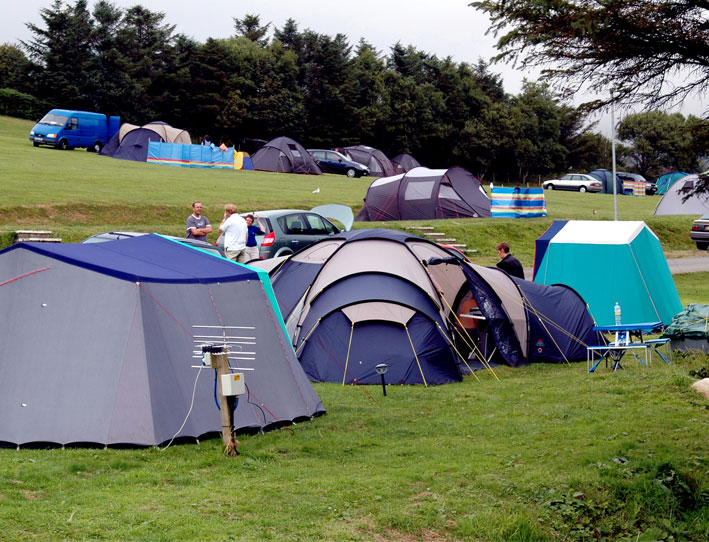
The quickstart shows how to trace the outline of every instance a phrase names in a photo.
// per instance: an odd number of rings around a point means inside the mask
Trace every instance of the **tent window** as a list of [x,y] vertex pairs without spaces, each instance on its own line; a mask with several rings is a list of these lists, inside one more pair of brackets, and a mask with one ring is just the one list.
[[404,196],[405,200],[413,200],[430,199],[436,181],[421,181],[419,182],[409,182],[406,188],[405,194]]
[[460,197],[450,186],[446,185],[441,185],[439,189],[439,198],[447,199],[451,200],[462,201]]
[[288,144],[289,150],[290,148],[291,154],[295,157],[300,158],[301,156],[301,154],[298,149],[296,145],[292,144]]

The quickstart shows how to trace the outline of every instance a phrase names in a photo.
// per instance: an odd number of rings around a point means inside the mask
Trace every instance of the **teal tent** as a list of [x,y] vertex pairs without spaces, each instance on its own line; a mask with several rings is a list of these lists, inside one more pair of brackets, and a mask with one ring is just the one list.
[[661,321],[666,325],[670,324],[674,315],[683,309],[659,240],[643,221],[568,221],[550,240],[543,255],[534,281],[543,284],[565,284],[576,290],[587,303],[590,311],[598,325],[610,325],[614,323],[613,307],[617,301],[622,307],[622,321],[627,323]]
[[657,187],[656,195],[664,195],[667,191],[675,182],[684,177],[688,175],[688,173],[682,172],[672,172],[661,175],[658,179],[656,183]]

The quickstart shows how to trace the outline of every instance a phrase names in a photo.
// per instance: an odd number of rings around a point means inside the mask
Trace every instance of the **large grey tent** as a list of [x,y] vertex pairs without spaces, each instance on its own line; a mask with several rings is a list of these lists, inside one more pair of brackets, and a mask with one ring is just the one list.
[[255,153],[251,158],[255,170],[290,173],[309,174],[323,174],[319,167],[304,147],[299,143],[288,137],[279,137],[268,142]]
[[297,361],[278,312],[271,301],[272,291],[265,273],[189,247],[154,234],[128,239],[96,244],[60,244],[20,243],[0,252],[0,305],[8,316],[0,329],[0,442],[21,445],[31,443],[77,443],[155,445],[177,438],[194,438],[221,431],[220,416],[214,399],[214,370],[193,368],[200,365],[201,343],[223,343],[223,334],[229,335],[230,366],[255,370],[244,372],[248,392],[239,401],[234,417],[237,429],[251,430],[311,417],[325,410]]
[[694,194],[685,201],[686,191],[694,188],[694,184],[698,177],[697,175],[688,175],[673,183],[662,197],[655,210],[655,215],[676,215],[681,214],[702,215],[709,212],[709,194]]
[[138,126],[126,123],[121,126],[118,132],[103,148],[99,154],[120,159],[139,161],[147,161],[149,142],[158,142],[191,144],[190,134],[186,130],[175,128],[164,122],[153,122],[142,126]]
[[395,167],[386,155],[378,149],[364,145],[358,145],[339,149],[352,160],[368,167],[370,171],[370,176],[378,177],[395,175],[397,172]]
[[[462,261],[431,241],[397,231],[382,229],[360,229],[341,233],[307,247],[273,267],[271,274],[274,290],[299,359],[309,377],[315,381],[374,384],[380,382],[375,368],[380,362],[388,365],[387,382],[406,384],[441,384],[460,380],[464,370],[481,358],[475,354],[470,362],[461,358],[471,350],[474,342],[485,342],[476,352],[484,350],[487,358],[499,354],[499,361],[515,366],[541,361],[557,362],[586,359],[585,345],[597,341],[592,331],[593,323],[581,298],[570,288],[563,286],[545,286],[514,278],[498,268],[486,268]],[[470,314],[473,308],[480,310],[474,319]],[[486,346],[493,343],[495,350]]]
[[447,170],[432,170],[421,166],[406,173],[377,179],[372,182],[365,197],[365,202],[355,221],[423,220],[428,219],[491,217],[491,201],[479,180],[464,168],[454,167]]

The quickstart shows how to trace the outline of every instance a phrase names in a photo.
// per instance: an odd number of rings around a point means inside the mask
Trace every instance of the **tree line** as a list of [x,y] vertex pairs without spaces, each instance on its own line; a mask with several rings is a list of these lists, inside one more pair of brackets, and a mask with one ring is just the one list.
[[[0,101],[28,97],[53,107],[91,110],[122,117],[122,121],[139,125],[158,119],[188,130],[196,138],[206,134],[249,151],[253,142],[287,134],[307,147],[341,147],[363,143],[380,149],[390,156],[409,152],[427,167],[463,166],[481,178],[506,182],[535,181],[568,170],[582,171],[611,166],[610,140],[592,131],[587,110],[570,106],[548,84],[526,81],[519,95],[506,94],[500,76],[492,72],[487,62],[459,63],[397,43],[384,55],[363,39],[353,46],[343,34],[332,36],[298,28],[297,21],[290,19],[279,29],[262,24],[257,14],[234,20],[234,36],[200,42],[179,33],[164,21],[164,15],[139,5],[124,10],[105,0],[100,0],[90,11],[87,0],[57,1],[40,10],[42,25],[27,24],[34,37],[25,43],[0,45]],[[618,156],[636,171],[652,177],[666,169],[696,170],[709,132],[705,120],[656,112],[627,116],[618,129],[628,146],[619,146]]]

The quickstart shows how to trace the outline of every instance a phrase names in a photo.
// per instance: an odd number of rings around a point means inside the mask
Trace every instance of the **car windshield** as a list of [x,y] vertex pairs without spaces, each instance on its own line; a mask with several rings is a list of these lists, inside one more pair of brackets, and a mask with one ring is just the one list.
[[67,116],[60,115],[49,113],[43,117],[39,122],[39,124],[43,124],[53,126],[64,126],[68,118]]
[[707,213],[706,213],[700,217],[700,220],[709,220],[709,212]]

